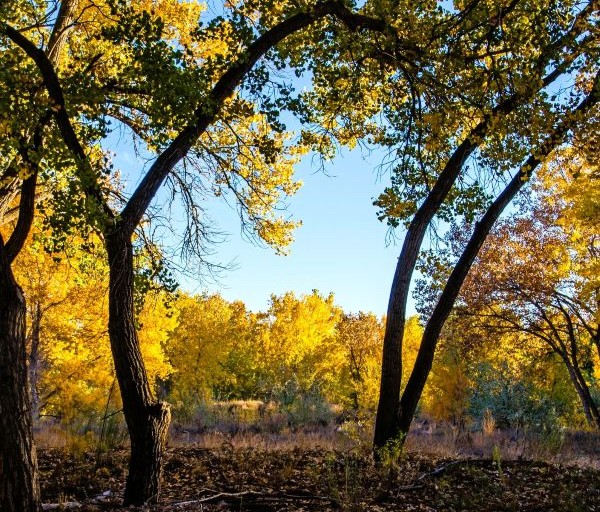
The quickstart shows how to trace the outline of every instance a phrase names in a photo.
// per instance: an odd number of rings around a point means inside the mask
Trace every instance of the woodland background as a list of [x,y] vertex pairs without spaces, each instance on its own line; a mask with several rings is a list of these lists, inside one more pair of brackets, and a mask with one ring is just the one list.
[[[43,493],[58,487],[51,465],[71,464],[72,493],[92,507],[103,506],[90,474],[109,487],[109,505],[160,506],[162,480],[190,474],[207,485],[191,506],[217,501],[239,508],[241,497],[260,509],[271,499],[276,510],[323,501],[336,508],[389,507],[410,492],[427,488],[427,499],[437,507],[458,506],[469,474],[494,505],[518,508],[548,507],[548,493],[532,504],[510,494],[511,484],[538,472],[533,488],[547,489],[544,472],[570,492],[551,506],[593,510],[598,469],[562,470],[530,459],[576,460],[596,467],[600,409],[599,154],[600,46],[598,1],[477,0],[449,2],[388,0],[354,1],[255,0],[205,4],[172,0],[42,1],[6,0],[0,4],[0,466],[0,507],[7,512],[39,512]],[[223,199],[236,209],[245,235],[285,255],[300,223],[285,211],[286,199],[300,188],[293,169],[304,156],[321,163],[354,147],[383,154],[380,175],[385,181],[373,212],[401,242],[386,317],[340,310],[333,294],[275,294],[263,312],[215,295],[178,292],[177,282],[184,272],[210,273],[223,265],[209,258],[219,230],[204,208],[208,200]],[[334,460],[300,449],[276,472],[286,492],[247,480],[248,472],[223,471],[238,458],[227,451],[245,438],[253,442],[330,443]],[[122,135],[141,158],[124,176],[115,166],[110,140]],[[220,438],[223,457],[188,447]],[[419,460],[436,445],[458,460]],[[63,446],[63,452],[43,452],[38,468],[34,432],[39,443]],[[457,500],[437,502],[441,488],[459,492]],[[418,316],[406,317],[409,294],[414,293]],[[311,463],[332,482],[312,481]],[[307,486],[295,485],[296,460]],[[121,447],[130,448],[128,471],[124,469]],[[167,451],[167,441],[182,443],[182,451]]]

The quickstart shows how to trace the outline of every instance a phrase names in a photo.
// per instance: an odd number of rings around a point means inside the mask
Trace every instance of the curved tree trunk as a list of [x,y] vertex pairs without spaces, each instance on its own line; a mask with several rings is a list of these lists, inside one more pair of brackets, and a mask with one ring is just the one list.
[[600,412],[592,396],[588,385],[578,366],[577,361],[572,361],[567,352],[557,351],[558,354],[564,362],[570,377],[572,383],[580,400],[588,425],[596,430],[600,430]]
[[[400,395],[402,368],[402,350],[407,302],[411,280],[425,234],[433,218],[459,176],[463,164],[476,148],[476,144],[467,139],[457,149],[449,160],[428,196],[417,211],[408,228],[399,258],[397,263],[389,299],[383,349],[381,386],[375,426],[374,441],[375,454],[390,441],[398,438],[401,434],[399,423],[401,414]],[[472,131],[479,135],[484,135],[490,120],[486,118]]]
[[135,325],[133,296],[134,286],[133,252],[131,238],[117,228],[114,233],[106,237],[110,276],[109,291],[109,333],[116,373],[122,397],[124,413],[130,437],[131,447],[131,454],[124,500],[124,506],[133,505],[138,506],[149,503],[156,503],[159,495],[162,472],[162,463],[170,417],[170,406],[154,399],[144,366]]
[[[492,228],[504,210],[526,183],[534,171],[541,163],[563,140],[566,133],[576,122],[577,116],[587,112],[598,102],[600,85],[597,76],[595,84],[589,95],[568,115],[563,120],[538,149],[535,155],[530,155],[522,167],[489,207],[474,228],[473,232],[466,246],[448,278],[441,295],[426,325],[415,363],[400,401],[397,428],[401,434],[407,434],[411,424],[434,360],[435,351],[441,331],[454,305],[463,283],[473,263]],[[597,416],[598,410],[590,396],[592,415],[594,408]],[[584,391],[589,391],[583,379]]]
[[[23,247],[29,234],[34,217],[38,167],[37,160],[32,160],[29,150],[38,151],[43,147],[43,131],[50,118],[48,113],[40,118],[31,135],[32,148],[25,146],[21,156],[22,163],[29,167],[31,174],[18,186],[17,180],[3,190],[11,197],[21,194],[18,209],[12,211],[11,220],[16,219],[16,225],[6,245],[0,234],[0,511],[5,512],[39,512],[41,504],[36,450],[33,438],[31,399],[29,392],[26,346],[26,302],[21,289],[15,280],[10,266]],[[52,65],[56,64],[78,0],[64,0],[61,4],[59,14],[50,36],[51,47],[48,58]],[[0,213],[9,202],[0,202]],[[4,223],[9,220],[0,218]],[[44,51],[38,50],[44,56]]]
[[5,512],[36,512],[41,509],[37,468],[37,459],[33,438],[27,374],[25,339],[26,335],[25,321],[26,309],[25,297],[15,280],[6,254],[4,242],[0,234],[0,511]]
[[[410,284],[424,236],[432,220],[457,179],[466,161],[488,134],[494,120],[512,112],[533,97],[540,90],[556,81],[571,62],[571,56],[567,55],[559,59],[553,71],[543,76],[556,54],[577,35],[578,27],[575,23],[570,30],[544,48],[536,64],[538,82],[532,79],[532,88],[522,93],[515,93],[497,104],[490,113],[486,114],[451,155],[427,196],[415,214],[408,228],[400,256],[397,263],[389,299],[382,362],[382,374],[373,445],[375,454],[390,441],[403,438],[400,423],[406,424],[407,414],[403,412],[400,397],[402,366],[402,352],[406,307]],[[578,15],[579,21],[583,20],[593,12],[594,7],[589,3]]]

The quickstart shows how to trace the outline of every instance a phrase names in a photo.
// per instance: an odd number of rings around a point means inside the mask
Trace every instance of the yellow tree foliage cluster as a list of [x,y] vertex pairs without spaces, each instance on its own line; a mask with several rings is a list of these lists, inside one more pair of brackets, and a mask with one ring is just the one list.
[[[107,329],[108,306],[107,302],[108,270],[103,258],[89,250],[90,242],[84,245],[81,240],[74,240],[60,256],[46,251],[44,233],[35,228],[29,243],[16,260],[15,273],[28,300],[28,330],[27,335],[30,377],[34,411],[36,415],[59,418],[66,422],[82,421],[92,423],[107,410],[114,411],[120,409],[120,399],[115,387],[114,372]],[[163,349],[168,334],[174,327],[177,320],[176,312],[168,308],[164,292],[149,292],[137,317],[142,350],[148,375],[153,383],[167,378],[172,371]]]
[[178,325],[169,338],[166,351],[175,370],[168,382],[169,394],[180,408],[193,407],[205,399],[253,399],[272,400],[287,392],[316,393],[331,403],[364,407],[373,406],[373,389],[378,385],[382,327],[381,320],[370,314],[346,315],[334,303],[333,294],[325,297],[314,291],[310,294],[297,297],[293,292],[271,297],[270,306],[266,311],[256,313],[248,311],[242,302],[228,302],[218,295],[210,295],[193,297],[181,295],[174,305],[180,309]]
[[598,239],[597,194],[598,168],[595,155],[565,147],[542,168],[521,208],[500,224],[490,237],[465,283],[455,316],[448,322],[430,381],[430,391],[446,399],[430,402],[429,412],[440,419],[463,420],[473,408],[478,392],[482,405],[485,401],[476,389],[488,387],[487,405],[500,408],[500,398],[532,415],[536,407],[545,408],[547,416],[554,414],[562,425],[587,424],[594,429],[600,427],[598,395],[600,376],[600,325],[598,268],[600,264]]
[[[377,402],[381,372],[383,320],[370,313],[347,314],[335,305],[333,293],[325,297],[315,291],[298,297],[292,292],[272,297],[267,311],[255,313],[247,310],[242,302],[228,302],[218,295],[190,296],[183,294],[173,304],[179,312],[179,321],[165,345],[165,351],[174,370],[167,383],[168,395],[177,407],[188,412],[206,399],[238,399],[285,400],[282,395],[315,393],[330,403],[340,405],[346,409],[373,411]],[[407,321],[407,360],[413,364],[422,331],[416,316]]]
[[[263,312],[250,312],[241,301],[228,302],[219,295],[196,295],[147,292],[137,320],[146,369],[157,392],[168,399],[182,419],[191,417],[199,407],[214,400],[252,399],[281,401],[286,393],[316,393],[325,401],[353,411],[372,412],[377,404],[381,374],[383,320],[370,313],[348,314],[335,304],[333,295],[323,296],[316,291],[300,297],[291,292],[271,298],[269,307]],[[106,329],[107,307],[107,270],[102,258],[75,242],[58,258],[44,251],[44,235],[36,228],[26,249],[17,260],[16,272],[29,301],[28,336],[29,368],[35,412],[41,418],[56,418],[69,425],[90,425],[121,409]],[[543,391],[556,404],[561,404],[570,421],[583,422],[568,375],[558,357],[547,357],[547,346],[529,335],[508,333],[491,336],[489,330],[458,314],[448,322],[432,372],[421,401],[421,410],[434,419],[448,420],[462,425],[482,419],[474,417],[473,393],[490,372]],[[412,369],[423,332],[417,315],[407,320],[403,349],[405,382]]]
[[[316,292],[298,297],[291,293],[272,297],[268,310],[256,313],[249,311],[241,301],[229,302],[218,295],[191,296],[183,293],[167,296],[166,292],[148,291],[136,319],[147,373],[157,392],[172,402],[177,410],[192,411],[201,403],[215,399],[273,399],[291,383],[298,392],[317,392],[324,400],[350,408],[372,409],[376,401],[380,375],[382,320],[371,314],[346,314],[336,305],[332,294],[325,297]],[[36,227],[29,243],[16,262],[15,271],[28,299],[28,351],[34,410],[39,419],[54,418],[70,424],[91,424],[121,408],[106,326],[108,310],[106,295],[108,274],[104,259],[94,252],[92,244],[74,240],[60,257],[45,250],[43,233]]]

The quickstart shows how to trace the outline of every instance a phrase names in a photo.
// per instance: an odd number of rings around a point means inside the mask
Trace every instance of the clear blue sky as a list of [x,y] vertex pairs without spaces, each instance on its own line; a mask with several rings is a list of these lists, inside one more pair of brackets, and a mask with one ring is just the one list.
[[[302,220],[303,224],[295,233],[295,240],[288,256],[277,256],[271,248],[258,246],[242,236],[238,214],[221,200],[215,200],[208,212],[216,224],[215,228],[228,234],[227,240],[215,246],[211,261],[227,264],[232,262],[232,269],[222,272],[217,281],[184,279],[181,283],[183,289],[192,293],[217,292],[228,300],[241,300],[253,311],[264,310],[268,305],[270,295],[293,291],[298,294],[309,293],[315,288],[324,295],[334,293],[336,303],[347,312],[369,311],[379,315],[385,314],[395,265],[400,249],[399,243],[386,245],[387,226],[377,219],[372,201],[383,189],[388,179],[385,175],[378,180],[376,169],[381,162],[381,156],[373,154],[365,161],[359,151],[344,151],[335,160],[326,164],[324,173],[317,170],[318,165],[307,158],[297,166],[297,177],[304,183],[299,192],[288,200],[287,212],[295,219]],[[144,162],[137,159],[126,142],[113,140],[110,146],[116,152],[115,165],[136,182]],[[412,301],[408,313],[414,313]],[[127,183],[128,190],[136,183]]]
[[325,173],[316,170],[317,166],[307,159],[298,166],[297,175],[304,184],[297,194],[288,201],[288,212],[304,224],[295,232],[295,241],[288,256],[277,256],[271,249],[254,245],[241,236],[238,218],[231,208],[218,208],[211,214],[229,234],[229,240],[216,247],[216,259],[225,262],[234,260],[236,268],[224,274],[219,283],[204,289],[220,292],[227,300],[242,299],[252,311],[266,308],[271,293],[280,294],[290,290],[300,294],[316,289],[323,294],[334,293],[336,302],[348,312],[369,311],[381,315],[385,314],[395,265],[400,249],[399,245],[386,245],[387,226],[377,219],[373,200],[385,186],[386,176],[378,181],[376,169],[381,159],[372,155],[368,162],[363,160],[358,150],[352,153],[346,152],[325,166]]

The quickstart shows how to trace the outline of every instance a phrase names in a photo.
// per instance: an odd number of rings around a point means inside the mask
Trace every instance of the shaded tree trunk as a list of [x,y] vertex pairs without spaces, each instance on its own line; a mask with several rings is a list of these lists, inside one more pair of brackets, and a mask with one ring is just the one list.
[[133,294],[134,290],[134,282],[133,249],[130,237],[117,227],[114,232],[106,237],[110,276],[109,291],[109,334],[116,372],[123,403],[123,409],[130,437],[131,447],[131,455],[123,505],[141,505],[156,502],[159,496],[162,473],[162,465],[167,433],[170,421],[170,405],[154,400],[141,354],[138,336],[135,327]]
[[37,458],[33,439],[26,359],[26,303],[21,289],[15,281],[6,252],[4,242],[0,234],[0,511],[5,512],[36,512],[41,509],[37,468]]
[[454,305],[463,283],[478,253],[491,229],[504,209],[522,187],[525,181],[520,171],[488,209],[480,221],[476,224],[472,235],[466,247],[454,268],[434,309],[426,325],[415,363],[401,399],[400,414],[398,425],[399,430],[404,434],[408,433],[434,360],[435,352],[441,331]]
[[564,362],[573,385],[581,402],[585,417],[587,422],[590,427],[600,431],[600,412],[592,396],[588,385],[576,361],[571,361],[566,351],[557,350],[558,355]]
[[[412,276],[424,237],[433,218],[450,191],[461,171],[463,164],[478,145],[467,138],[456,150],[446,165],[428,196],[417,211],[408,228],[397,264],[390,294],[383,348],[381,385],[373,442],[376,453],[390,441],[401,437],[400,422],[401,412],[400,395],[402,368],[402,347],[405,323],[406,307]],[[486,132],[489,121],[488,117],[472,131],[481,138]]]
[[[16,225],[6,245],[0,234],[0,511],[5,512],[36,512],[41,510],[41,504],[36,450],[33,438],[31,407],[31,398],[29,390],[26,345],[26,302],[21,289],[15,281],[11,265],[22,249],[29,234],[34,217],[39,159],[31,158],[30,149],[37,153],[43,146],[43,130],[51,118],[48,111],[37,123],[31,137],[32,148],[25,144],[20,152],[21,163],[29,168],[30,174],[19,187],[14,181],[7,190],[16,197],[17,191],[21,194],[18,210],[12,212],[11,219],[16,218]],[[66,37],[66,33],[78,0],[65,0],[61,5],[58,16],[50,36],[51,50],[49,62],[55,65]],[[44,50],[36,50],[45,55]]]
[[[445,285],[441,295],[426,325],[415,363],[400,401],[398,422],[397,423],[400,434],[407,435],[433,363],[436,347],[443,327],[454,305],[464,281],[481,248],[492,228],[504,210],[528,181],[532,173],[541,163],[563,140],[568,130],[572,128],[578,117],[590,110],[598,102],[600,85],[597,77],[591,93],[577,106],[572,113],[568,114],[541,146],[535,154],[530,156],[504,189],[489,207],[474,228],[473,232],[466,246],[454,267]],[[592,409],[596,406],[591,400]]]

